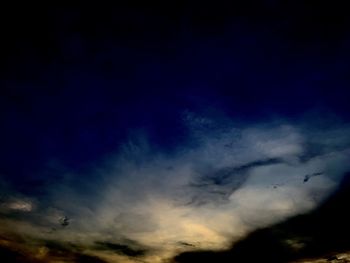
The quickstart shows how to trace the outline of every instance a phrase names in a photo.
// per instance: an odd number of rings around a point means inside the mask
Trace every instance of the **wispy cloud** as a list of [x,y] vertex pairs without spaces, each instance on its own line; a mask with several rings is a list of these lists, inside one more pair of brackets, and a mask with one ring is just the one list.
[[[19,231],[12,231],[46,240],[69,242],[83,248],[92,255],[102,255],[107,261],[114,257],[120,257],[131,262],[142,260],[149,262],[157,262],[178,252],[190,249],[223,248],[255,229],[269,225],[294,215],[306,212],[314,208],[328,196],[341,180],[344,173],[349,169],[350,129],[345,123],[320,130],[315,124],[303,122],[273,121],[268,123],[251,125],[234,123],[231,119],[220,124],[214,120],[186,112],[184,121],[188,123],[190,143],[186,145],[180,145],[175,153],[164,153],[154,150],[144,135],[132,138],[121,147],[120,151],[85,178],[94,178],[90,181],[80,180],[80,185],[73,184],[68,181],[59,181],[48,189],[44,200],[38,200],[38,209],[33,210],[33,203],[18,199],[4,202],[3,206],[21,213],[26,212],[32,214],[28,218],[21,216],[23,223]],[[69,218],[69,224],[62,226],[59,221],[63,217]],[[7,226],[15,225],[11,220],[7,220]]]

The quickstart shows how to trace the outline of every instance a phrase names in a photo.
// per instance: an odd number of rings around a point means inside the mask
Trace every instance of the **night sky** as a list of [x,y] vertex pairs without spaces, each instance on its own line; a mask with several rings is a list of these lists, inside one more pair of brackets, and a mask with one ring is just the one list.
[[0,261],[6,263],[18,262],[31,263],[86,262],[109,263],[119,262],[172,263],[203,262],[276,263],[299,262],[350,262],[350,219],[347,213],[350,195],[350,16],[345,4],[340,1],[171,1],[138,3],[133,1],[106,6],[102,4],[64,5],[36,5],[31,2],[3,5],[0,11],[1,28],[0,71]]

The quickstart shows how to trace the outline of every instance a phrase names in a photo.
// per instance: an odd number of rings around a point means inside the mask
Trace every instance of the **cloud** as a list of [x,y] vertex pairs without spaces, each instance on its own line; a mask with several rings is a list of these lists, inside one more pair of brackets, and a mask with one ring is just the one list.
[[32,204],[30,202],[20,201],[22,200],[18,201],[17,201],[9,203],[8,206],[9,209],[17,210],[26,212],[30,212],[32,209]]
[[346,262],[349,258],[350,245],[348,241],[350,232],[348,213],[343,212],[350,199],[350,180],[350,173],[347,173],[337,191],[333,194],[318,208],[310,213],[302,215],[295,216],[283,222],[261,229],[255,230],[246,237],[233,244],[229,249],[220,251],[206,250],[208,251],[196,251],[181,253],[174,257],[174,262],[184,263],[189,262],[268,262],[276,263],[291,262],[297,263],[328,262]]
[[56,241],[44,240],[28,238],[25,240],[14,236],[5,238],[0,235],[0,253],[1,259],[5,262],[35,263],[58,262],[78,262],[105,263],[106,261],[99,257],[89,254],[86,250],[86,248]]
[[9,200],[3,201],[1,205],[3,209],[18,211],[27,212],[31,212],[34,208],[34,204],[29,200],[24,200],[16,198],[12,198]]
[[109,242],[108,242],[97,241],[95,242],[97,249],[111,251],[116,253],[119,254],[125,255],[131,257],[138,257],[143,256],[148,252],[144,249],[132,247],[131,245],[113,243]]
[[[240,124],[225,119],[224,123],[218,123],[213,120],[193,114],[186,113],[185,122],[189,122],[189,145],[179,145],[174,153],[166,153],[153,149],[144,135],[129,139],[115,156],[108,159],[88,175],[77,175],[82,177],[78,185],[71,182],[68,176],[47,189],[48,194],[35,210],[28,210],[29,216],[16,223],[7,219],[6,226],[20,225],[21,234],[43,239],[69,243],[85,248],[93,255],[109,260],[117,258],[132,262],[137,258],[149,262],[159,262],[179,252],[194,249],[222,249],[258,228],[269,226],[295,215],[307,212],[317,207],[336,189],[344,174],[349,168],[350,130],[346,124],[340,124],[321,129],[313,123],[280,121],[273,121],[261,124]],[[69,225],[62,227],[59,220],[64,217],[69,218]],[[23,210],[27,206],[16,203],[5,203]],[[311,177],[305,182],[307,175]],[[124,240],[134,240],[131,243]]]

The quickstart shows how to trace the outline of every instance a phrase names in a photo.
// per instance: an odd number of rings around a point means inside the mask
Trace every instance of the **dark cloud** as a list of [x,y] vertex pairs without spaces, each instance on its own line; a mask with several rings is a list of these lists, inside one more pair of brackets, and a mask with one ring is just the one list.
[[0,257],[2,262],[21,263],[43,263],[45,262],[34,258],[33,258],[29,255],[24,254],[17,251],[4,246],[0,245]]
[[295,260],[324,258],[326,260],[331,258],[335,258],[337,254],[350,251],[350,225],[349,227],[350,216],[347,212],[347,208],[350,201],[350,173],[347,173],[339,189],[318,209],[308,214],[296,216],[284,222],[265,228],[254,231],[245,238],[233,245],[231,249],[223,251],[198,251],[181,253],[174,258],[174,261],[182,263],[193,262],[268,262],[277,263],[290,262]]
[[111,251],[118,254],[125,255],[131,257],[136,257],[145,256],[147,252],[147,250],[146,249],[133,247],[131,245],[114,243],[110,242],[98,241],[95,242],[96,246],[96,249],[100,250],[104,250]]
[[195,247],[195,245],[187,242],[179,241],[181,242],[178,242],[179,245],[187,247]]
[[[282,159],[274,158],[270,158],[272,159],[263,160],[259,160],[247,163],[247,164],[240,165],[235,167],[225,168],[218,171],[205,176],[202,179],[204,186],[207,181],[207,184],[217,185],[219,186],[223,185],[230,184],[235,176],[241,176],[250,169],[256,167],[274,164],[282,163],[283,161]],[[240,177],[241,181],[244,181],[244,177]]]
[[249,175],[248,173],[250,169],[256,168],[261,166],[277,164],[283,163],[283,159],[275,158],[268,158],[270,159],[253,161],[245,164],[232,167],[228,167],[222,168],[217,171],[212,171],[206,174],[200,176],[194,179],[189,185],[193,189],[194,195],[191,200],[187,205],[202,205],[211,202],[228,201],[229,196],[236,190],[240,188],[245,182]]
[[42,243],[43,247],[47,250],[45,258],[48,258],[48,262],[51,258],[56,259],[67,260],[68,262],[87,263],[103,263],[107,262],[98,257],[93,255],[89,255],[83,252],[84,250],[88,249],[88,246],[69,242],[63,242],[51,240],[43,240]]
[[310,179],[310,178],[324,174],[321,172],[317,172],[315,173],[305,175],[303,182],[305,183],[309,181]]
[[0,257],[2,262],[11,263],[41,263],[61,261],[65,262],[86,263],[106,263],[106,261],[96,256],[83,253],[82,250],[87,248],[82,246],[72,244],[49,240],[36,240],[28,243],[21,240],[8,239],[0,238]]
[[79,263],[107,263],[106,261],[101,259],[101,258],[95,256],[80,254],[76,254],[74,260],[74,262]]

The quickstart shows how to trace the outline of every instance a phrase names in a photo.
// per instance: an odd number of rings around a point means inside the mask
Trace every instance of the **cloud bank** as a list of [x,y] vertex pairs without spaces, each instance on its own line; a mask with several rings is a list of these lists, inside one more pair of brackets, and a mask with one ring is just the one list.
[[[10,191],[1,200],[1,229],[2,244],[22,244],[37,259],[52,263],[52,258],[65,257],[52,251],[70,251],[72,260],[79,255],[92,257],[103,262],[161,262],[183,251],[209,249],[224,249],[256,229],[269,226],[292,216],[308,212],[320,205],[336,188],[349,168],[350,138],[350,128],[346,123],[339,122],[320,125],[309,121],[297,121],[278,120],[257,124],[239,124],[231,120],[217,121],[187,111],[183,116],[189,131],[188,145],[178,145],[175,152],[165,153],[152,147],[145,134],[133,137],[121,147],[116,155],[111,157],[87,175],[66,175],[48,185],[44,196],[25,197]],[[66,224],[61,224],[64,217]]]

